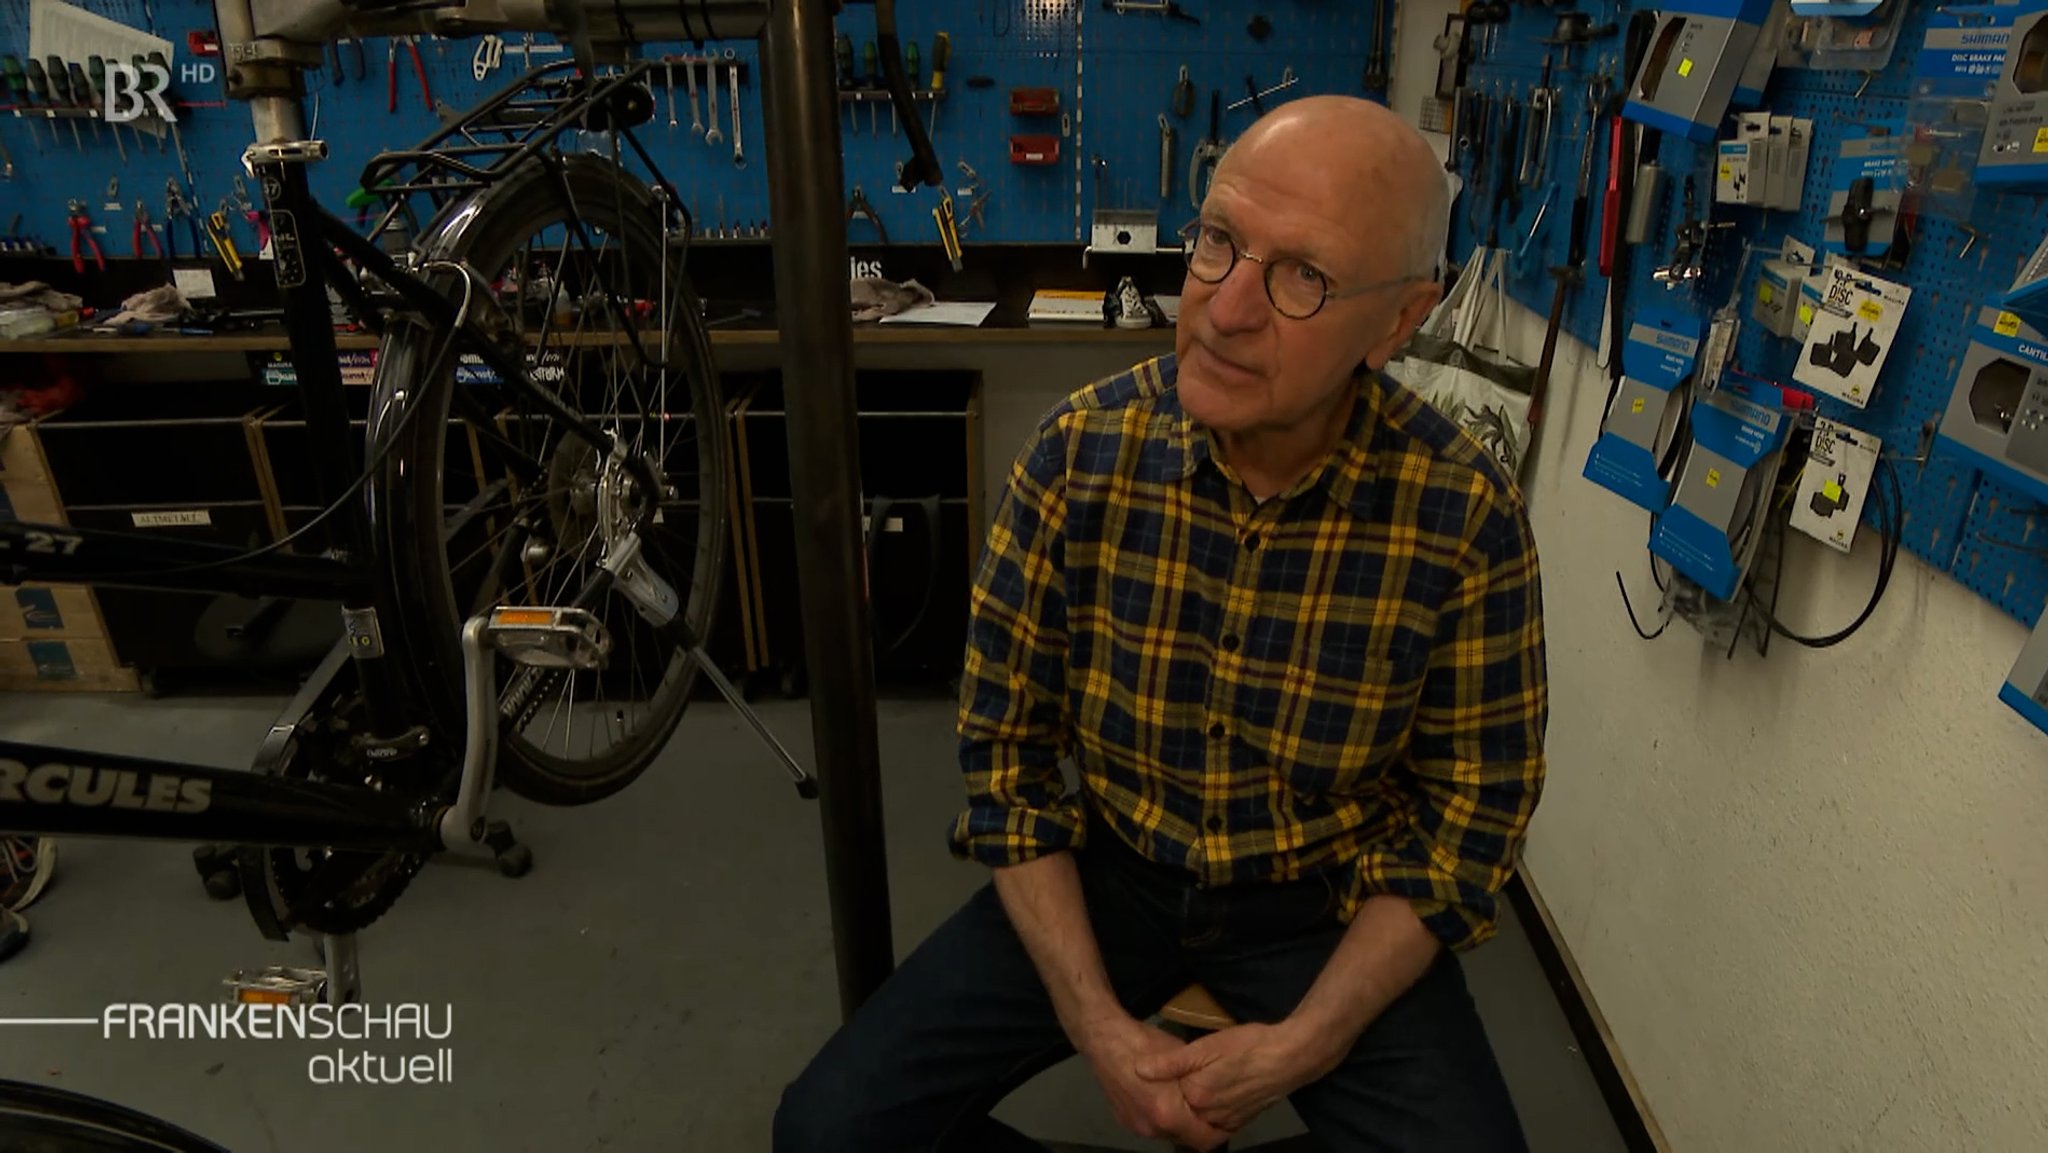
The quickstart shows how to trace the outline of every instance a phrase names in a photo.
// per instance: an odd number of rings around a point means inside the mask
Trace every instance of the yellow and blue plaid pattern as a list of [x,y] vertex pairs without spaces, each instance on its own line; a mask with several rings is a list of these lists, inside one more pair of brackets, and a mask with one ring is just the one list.
[[[1411,391],[1363,372],[1346,433],[1326,463],[1286,493],[1256,502],[1176,403],[1174,358],[1166,355],[1076,392],[1048,414],[1017,458],[975,577],[958,727],[968,800],[950,835],[956,855],[1001,866],[1083,843],[1086,806],[1137,851],[1216,887],[1343,870],[1347,920],[1371,894],[1401,895],[1447,947],[1470,948],[1494,934],[1497,903],[1543,785],[1547,688],[1538,563],[1526,511],[1514,486],[1475,442]],[[1079,766],[1085,797],[1068,794],[1059,762],[1071,758]]]

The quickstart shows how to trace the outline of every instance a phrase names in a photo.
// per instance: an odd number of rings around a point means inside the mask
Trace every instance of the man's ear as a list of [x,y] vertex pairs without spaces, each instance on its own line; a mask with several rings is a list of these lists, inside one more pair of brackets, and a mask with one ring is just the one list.
[[1375,370],[1380,369],[1406,344],[1442,298],[1443,288],[1440,283],[1431,282],[1415,286],[1408,290],[1387,334],[1368,353],[1367,364]]

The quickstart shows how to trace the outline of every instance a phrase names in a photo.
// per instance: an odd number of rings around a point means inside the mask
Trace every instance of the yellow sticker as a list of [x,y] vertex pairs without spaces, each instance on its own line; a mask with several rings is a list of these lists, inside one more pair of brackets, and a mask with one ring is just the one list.
[[1704,479],[1707,487],[1712,488],[1717,488],[1721,480],[1721,476],[1718,469],[1710,468],[1707,472]]
[[1798,317],[1800,324],[1810,326],[1814,318],[1814,313],[1812,308],[1809,304],[1801,303],[1798,308]]
[[1841,501],[1843,494],[1842,486],[1835,481],[1829,481],[1824,484],[1822,491],[1826,499],[1833,504]]
[[1642,414],[1645,410],[1645,399],[1641,397],[1632,399],[1631,408],[1631,414]]
[[1759,300],[1766,305],[1773,303],[1774,299],[1774,291],[1772,286],[1768,283],[1760,283],[1758,291]]
[[1681,78],[1688,77],[1693,68],[1693,61],[1689,58],[1682,58],[1680,65],[1678,66],[1677,73]]
[[1866,320],[1875,321],[1884,320],[1884,306],[1873,300],[1867,300],[1856,306],[1856,314]]
[[2048,126],[2037,129],[2032,151],[2037,153],[2048,152]]
[[1723,163],[1718,170],[1719,176],[1723,179],[1727,179],[1732,177],[1732,165]]
[[1994,330],[1998,335],[2010,337],[2017,335],[2020,325],[2020,320],[2018,316],[2010,312],[1999,312],[1994,324]]

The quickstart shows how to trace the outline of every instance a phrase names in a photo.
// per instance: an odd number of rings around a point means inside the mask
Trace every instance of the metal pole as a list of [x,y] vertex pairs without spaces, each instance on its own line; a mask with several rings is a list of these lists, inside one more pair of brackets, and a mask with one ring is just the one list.
[[882,812],[870,616],[865,594],[848,263],[829,0],[774,0],[760,40],[770,205],[776,233],[773,247],[801,602],[829,892],[843,1016],[849,1017],[894,969]]

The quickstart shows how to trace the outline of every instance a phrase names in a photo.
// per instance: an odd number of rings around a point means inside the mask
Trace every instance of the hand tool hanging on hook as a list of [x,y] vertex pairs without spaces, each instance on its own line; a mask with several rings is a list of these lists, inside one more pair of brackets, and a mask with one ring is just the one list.
[[1199,26],[1202,21],[1187,12],[1174,0],[1162,0],[1158,3],[1138,2],[1131,0],[1102,0],[1101,8],[1119,15],[1153,13]]
[[1564,264],[1551,269],[1555,284],[1542,350],[1532,386],[1528,418],[1533,428],[1540,420],[1567,303],[1571,294],[1583,280],[1593,164],[1602,112],[1609,95],[1609,77],[1604,70],[1588,81],[1586,102],[1586,123]]
[[1200,210],[1207,183],[1202,179],[1205,172],[1213,173],[1214,166],[1226,151],[1220,135],[1220,91],[1212,89],[1211,112],[1208,136],[1197,142],[1191,156],[1188,178],[1190,201],[1193,208]]
[[1254,105],[1262,116],[1265,110],[1262,103],[1263,98],[1291,87],[1297,83],[1297,79],[1290,65],[1284,68],[1281,81],[1273,87],[1262,90],[1257,88],[1255,78],[1246,75],[1245,82],[1249,96],[1227,106],[1227,110],[1234,111],[1248,104]]

